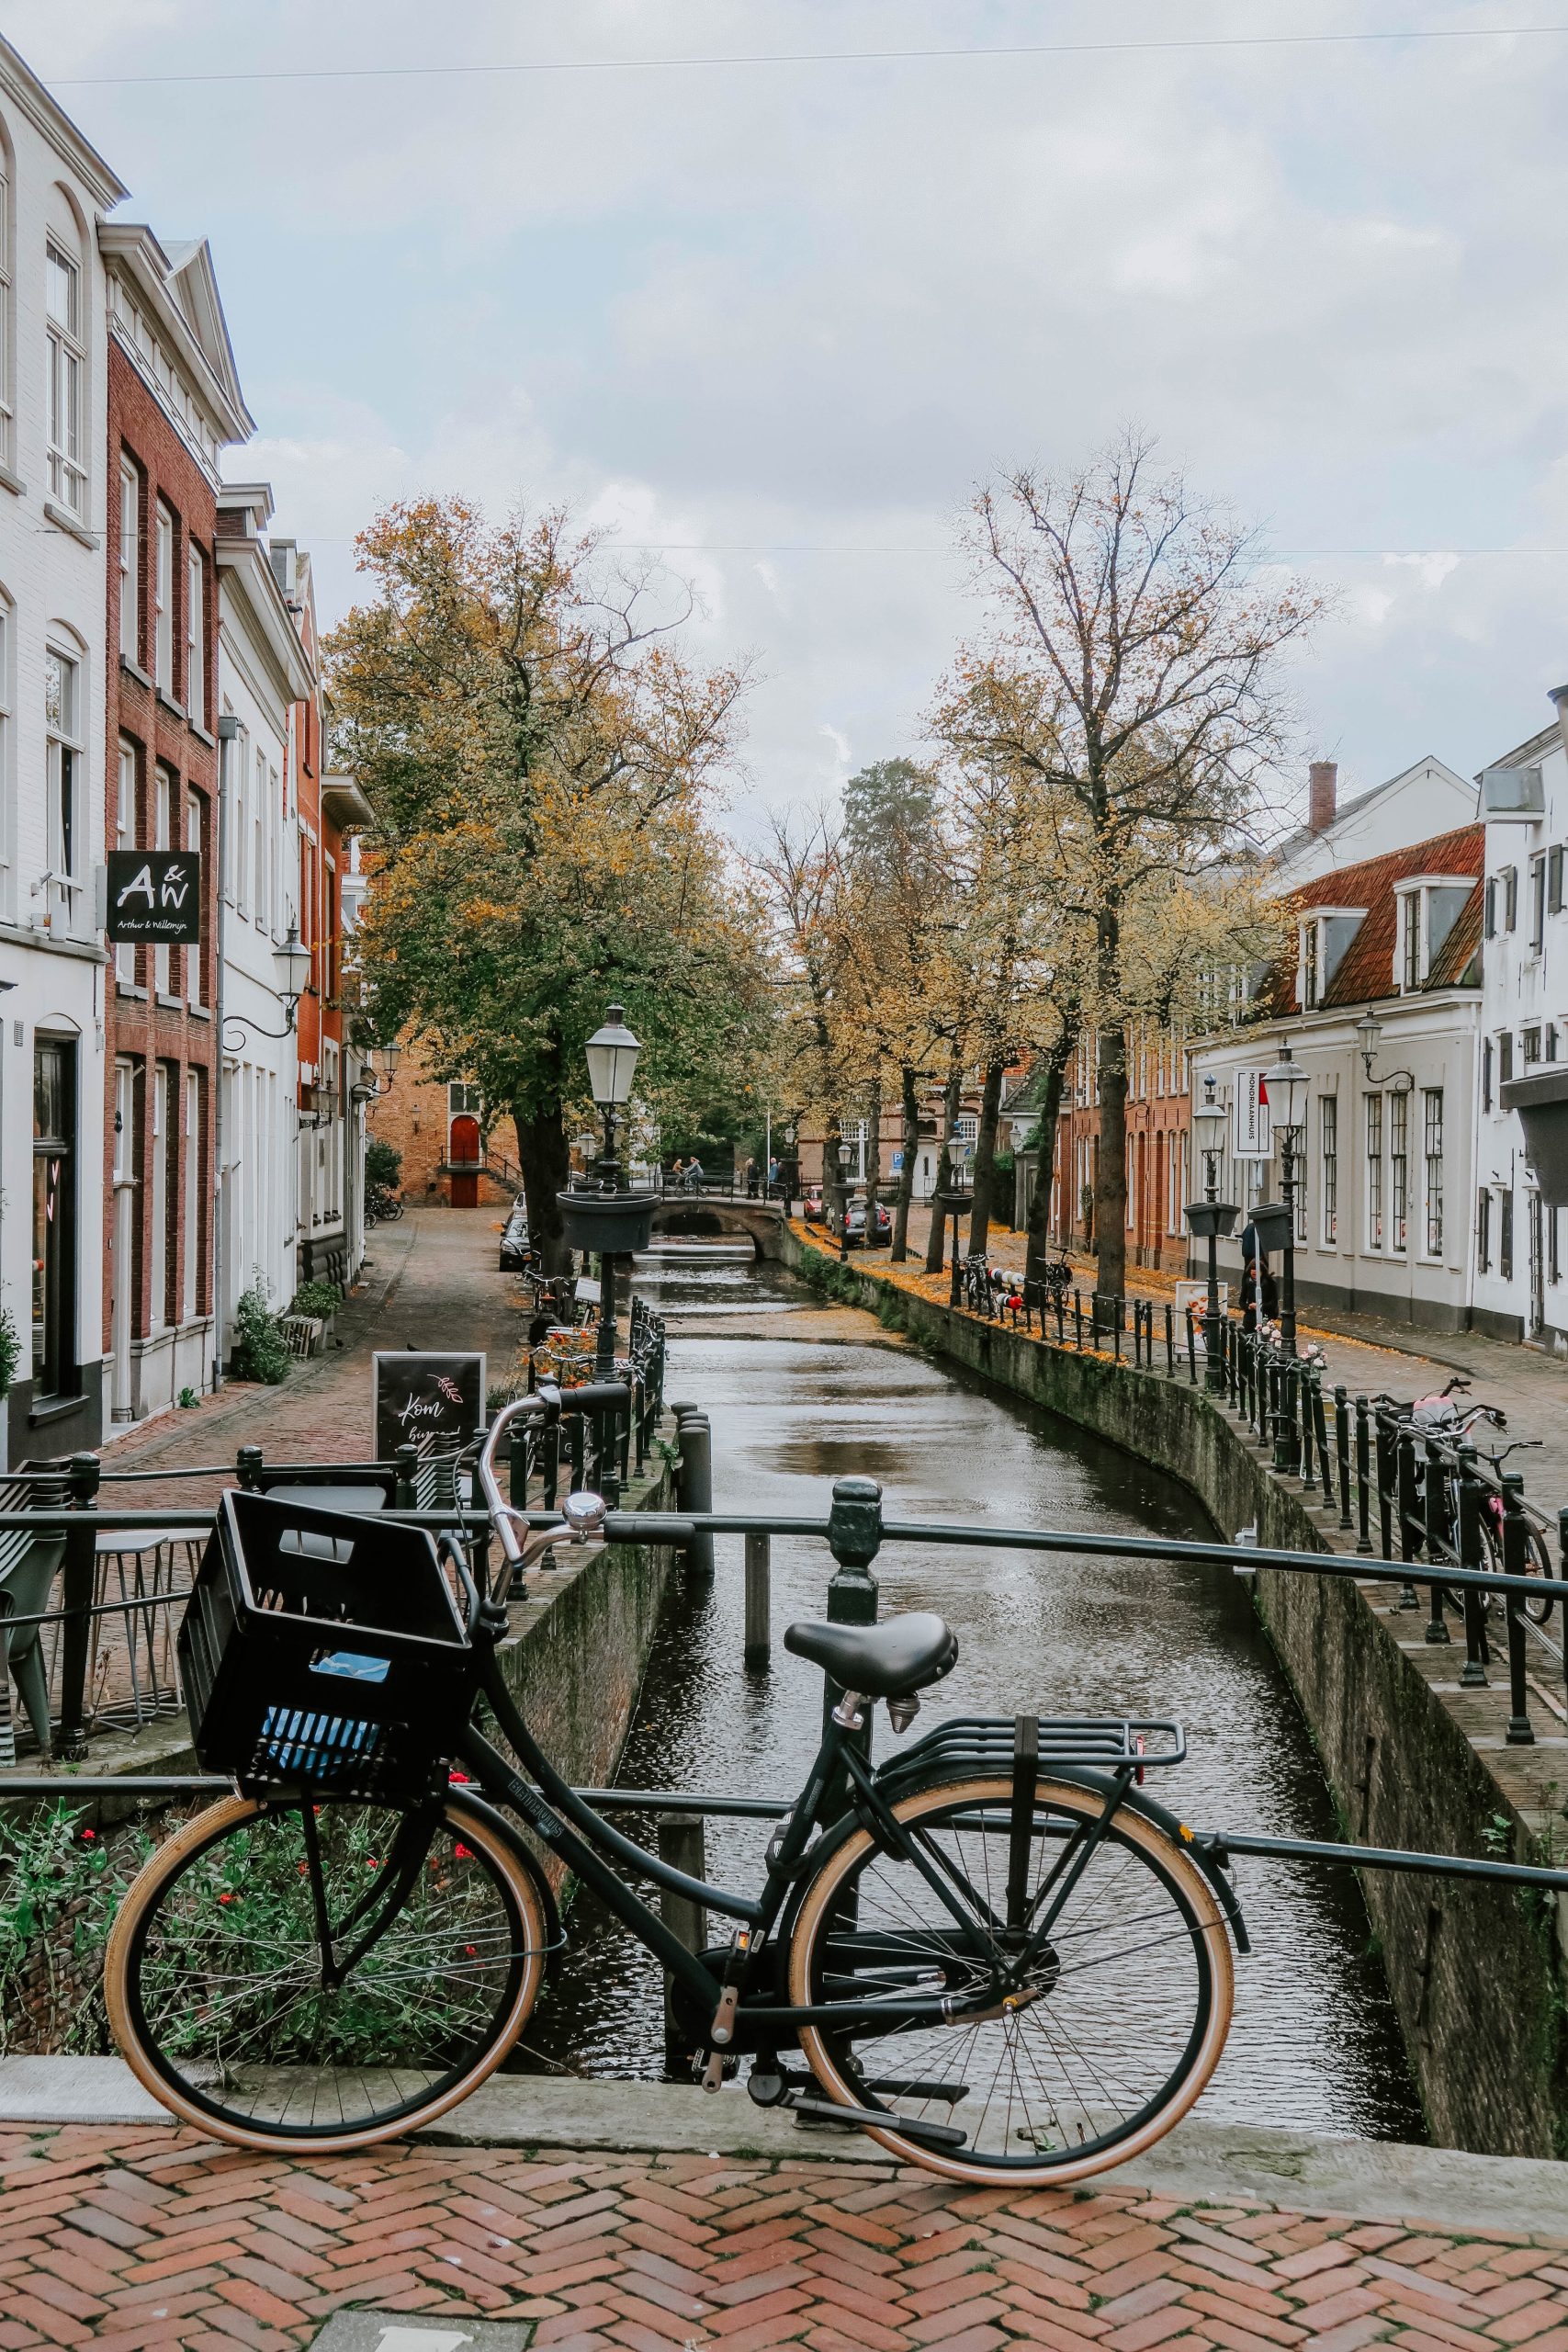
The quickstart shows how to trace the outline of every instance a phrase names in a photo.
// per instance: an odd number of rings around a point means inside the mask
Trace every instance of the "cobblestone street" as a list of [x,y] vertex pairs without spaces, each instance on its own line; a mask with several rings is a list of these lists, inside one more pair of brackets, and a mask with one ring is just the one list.
[[305,2344],[340,2307],[526,2322],[540,2352],[674,2352],[805,2344],[817,2352],[996,2352],[1011,2344],[1136,2352],[1213,2345],[1241,2352],[1299,2345],[1342,2352],[1382,2341],[1412,2352],[1568,2348],[1568,2214],[1559,2242],[1176,2202],[1112,2188],[1094,2194],[972,2192],[884,2166],[402,2145],[365,2156],[290,2163],[220,2151],[184,2132],[73,2129],[0,2132],[0,2169],[8,2227],[0,2257],[3,2352],[93,2342],[102,2351],[278,2352]]

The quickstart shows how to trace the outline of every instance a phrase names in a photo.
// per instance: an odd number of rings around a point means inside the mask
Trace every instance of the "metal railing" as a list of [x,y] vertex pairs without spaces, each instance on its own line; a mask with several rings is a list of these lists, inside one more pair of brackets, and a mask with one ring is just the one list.
[[[148,1470],[107,1468],[90,1453],[62,1465],[15,1472],[0,1482],[0,1774],[18,1756],[48,1746],[67,1761],[84,1758],[91,1736],[138,1731],[181,1712],[174,1635],[213,1523],[213,1501],[141,1510],[118,1498],[146,1485],[271,1491],[278,1487],[365,1488],[367,1506],[436,1532],[461,1524],[476,1547],[484,1541],[485,1521],[470,1509],[459,1453],[427,1453],[410,1443],[387,1460],[302,1464],[267,1459],[261,1446],[241,1445],[232,1463]],[[619,1363],[631,1395],[625,1411],[568,1417],[559,1431],[520,1430],[510,1461],[511,1498],[517,1506],[550,1509],[562,1493],[585,1484],[612,1498],[649,1463],[662,1411],[666,1348],[662,1320],[633,1299],[627,1351]],[[28,1605],[28,1566],[39,1562],[43,1588]]]
[[[1110,1556],[1161,1566],[1207,1565],[1246,1574],[1265,1570],[1286,1575],[1404,1585],[1410,1563],[1393,1557],[1309,1553],[1224,1543],[884,1519],[878,1484],[853,1476],[836,1480],[828,1516],[702,1511],[611,1512],[603,1530],[611,1543],[669,1546],[691,1555],[718,1535],[744,1537],[748,1667],[757,1670],[768,1665],[768,1581],[772,1541],[778,1535],[823,1541],[836,1563],[824,1594],[829,1621],[867,1627],[877,1621],[881,1589],[871,1570],[884,1544],[1018,1551],[1066,1559]],[[1568,1871],[1542,1863],[1506,1861],[1494,1856],[1448,1855],[1325,1840],[1272,1838],[1217,1826],[1190,1833],[1196,1844],[1222,1860],[1239,1854],[1539,1887],[1568,1894]],[[0,1773],[0,1795],[168,1797],[217,1793],[230,1784],[211,1775],[72,1776]],[[754,1792],[744,1797],[618,1788],[584,1793],[607,1808],[684,1815],[778,1815],[788,1802]],[[1541,1580],[1511,1570],[1448,1566],[1444,1582],[1470,1603],[1495,1594],[1507,1605],[1540,1597]],[[482,1543],[489,1525],[480,1512],[461,1514],[476,1542]],[[551,1526],[555,1513],[547,1509],[527,1513],[535,1526]],[[1568,1586],[1553,1577],[1551,1598],[1560,1606]],[[35,1514],[39,1523],[61,1524],[65,1513]],[[823,1696],[827,1707],[840,1695],[829,1681]],[[20,1515],[0,1511],[0,1531]]]

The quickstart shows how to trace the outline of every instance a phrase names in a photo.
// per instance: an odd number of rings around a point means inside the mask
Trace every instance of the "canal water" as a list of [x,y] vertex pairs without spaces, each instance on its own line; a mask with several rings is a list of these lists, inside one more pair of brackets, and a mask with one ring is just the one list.
[[[716,1507],[826,1515],[833,1478],[858,1472],[881,1481],[887,1515],[1203,1539],[1215,1532],[1192,1496],[1154,1469],[1074,1427],[899,1344],[874,1340],[868,1317],[826,1306],[778,1267],[697,1261],[638,1263],[637,1286],[670,1327],[669,1396],[700,1403],[713,1420]],[[1303,1719],[1255,1620],[1247,1587],[1227,1570],[1158,1562],[888,1545],[876,1561],[883,1615],[903,1608],[937,1610],[959,1634],[959,1667],[924,1702],[919,1731],[950,1714],[1112,1713],[1179,1719],[1190,1753],[1154,1791],[1197,1826],[1333,1838],[1337,1826]],[[1245,1860],[1235,1874],[1256,1951],[1237,1963],[1237,2007],[1226,2051],[1201,2108],[1206,2118],[1411,2141],[1426,2135],[1365,1911],[1351,1875]],[[822,1615],[832,1561],[824,1544],[773,1539],[772,1670],[744,1670],[741,1539],[719,1539],[712,1588],[678,1597],[662,1624],[618,1777],[625,1786],[752,1794],[796,1793],[820,1727],[821,1678],[778,1643],[793,1618]],[[589,1899],[572,1903],[563,1973],[531,2022],[525,2064],[601,2075],[658,2077],[663,2070],[660,1982],[647,1954]],[[769,1824],[709,1820],[707,1876],[748,1889],[756,1883]],[[878,1753],[893,1738],[879,1710]],[[647,1841],[651,1823],[624,1824]]]

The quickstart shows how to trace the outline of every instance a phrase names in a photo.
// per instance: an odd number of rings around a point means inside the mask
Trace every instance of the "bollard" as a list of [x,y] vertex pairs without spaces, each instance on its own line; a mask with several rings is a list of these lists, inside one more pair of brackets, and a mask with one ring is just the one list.
[[[706,1415],[691,1409],[680,1422],[680,1460],[677,1476],[677,1509],[684,1514],[709,1514],[713,1508],[711,1429]],[[705,1582],[712,1578],[715,1566],[713,1535],[708,1531],[695,1531],[684,1549],[687,1576]]]
[[59,1756],[65,1761],[79,1761],[86,1757],[85,1690],[92,1623],[90,1615],[96,1579],[96,1505],[101,1473],[97,1455],[81,1452],[70,1457],[67,1472],[71,1512],[82,1515],[80,1522],[70,1525],[65,1533],[62,1589],[62,1618]]
[[407,1443],[398,1447],[395,1452],[396,1477],[394,1495],[394,1508],[400,1510],[412,1510],[417,1508],[417,1489],[418,1451],[414,1444]]
[[747,1533],[745,1538],[743,1664],[750,1668],[766,1668],[770,1662],[771,1638],[771,1540],[767,1532]]
[[236,1453],[236,1477],[241,1488],[247,1491],[259,1491],[264,1460],[263,1449],[256,1445],[242,1445]]
[[[657,1849],[660,1861],[694,1879],[706,1879],[705,1825],[702,1815],[661,1815],[656,1820]],[[694,1898],[668,1888],[660,1889],[660,1913],[664,1925],[689,1951],[701,1952],[706,1944],[705,1907]],[[667,2061],[673,2066],[683,2054],[674,2016],[672,1975],[667,1970],[664,1973],[664,2010]]]

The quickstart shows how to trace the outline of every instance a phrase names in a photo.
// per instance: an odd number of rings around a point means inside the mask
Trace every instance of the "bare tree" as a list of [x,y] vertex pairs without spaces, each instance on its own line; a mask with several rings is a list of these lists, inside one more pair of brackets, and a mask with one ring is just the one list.
[[1284,748],[1285,718],[1279,656],[1308,630],[1322,606],[1313,591],[1259,569],[1257,537],[1218,506],[1191,494],[1179,473],[1156,471],[1148,443],[1129,433],[1078,474],[1060,478],[1021,469],[977,497],[965,535],[979,587],[993,603],[987,631],[961,655],[937,716],[941,733],[957,750],[995,759],[1038,780],[1050,804],[1069,909],[1086,926],[1087,1017],[1097,1036],[1101,1124],[1096,1217],[1099,1288],[1120,1295],[1125,1282],[1127,1030],[1132,1016],[1122,971],[1133,910],[1149,905],[1156,878],[1199,876],[1253,816],[1263,777]]

